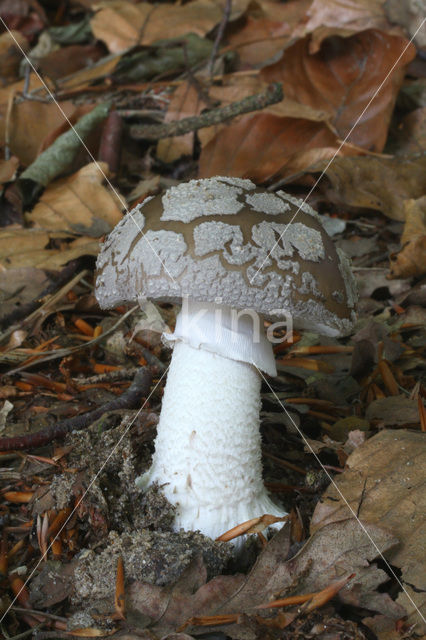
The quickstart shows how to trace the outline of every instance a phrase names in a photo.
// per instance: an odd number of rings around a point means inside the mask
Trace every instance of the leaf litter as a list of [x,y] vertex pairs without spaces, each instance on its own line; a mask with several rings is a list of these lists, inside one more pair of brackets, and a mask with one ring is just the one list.
[[[5,589],[2,612],[18,597],[3,622],[10,638],[35,626],[46,636],[189,639],[204,634],[223,639],[337,637],[388,640],[419,636],[425,631],[413,603],[422,606],[425,533],[423,528],[424,430],[425,271],[424,174],[425,84],[421,58],[422,33],[409,45],[420,19],[414,8],[404,13],[392,2],[306,0],[281,3],[270,0],[232,2],[230,16],[224,21],[225,2],[193,0],[184,4],[81,0],[61,8],[24,1],[0,3],[0,15],[41,72],[68,119],[83,133],[91,157],[80,145],[41,82],[21,60],[22,55],[8,32],[1,34],[0,143],[2,147],[0,219],[0,344],[2,437],[19,437],[26,447],[38,433],[68,423],[77,430],[33,452],[7,450],[1,457],[3,539],[0,560]],[[120,307],[105,315],[93,297],[93,267],[101,239],[122,216],[122,198],[131,206],[179,180],[218,174],[246,177],[308,198],[333,230],[333,240],[351,254],[361,296],[356,334],[340,341],[305,333],[276,350],[279,374],[263,397],[263,452],[266,483],[290,511],[289,522],[268,542],[264,537],[265,516],[255,523],[242,523],[238,531],[252,531],[239,557],[231,559],[229,543],[212,541],[197,533],[171,531],[173,512],[158,489],[143,497],[133,479],[148,467],[162,395],[158,389],[97,477],[98,470],[135,415],[134,408],[110,409],[126,394],[137,367],[146,367],[157,381],[170,358],[154,330],[142,330],[145,313]],[[216,123],[208,113],[261,93],[277,79],[283,85],[284,99],[259,110]],[[204,117],[203,128],[158,140],[133,137],[135,126],[170,125],[189,116]],[[176,308],[160,304],[163,324],[173,327]],[[77,428],[81,417],[105,413],[83,432]],[[330,480],[330,474],[362,523],[358,525]],[[370,109],[362,113],[381,82],[383,87]],[[324,169],[325,174],[311,195],[309,191]],[[390,571],[366,531],[391,565]],[[290,408],[290,418],[282,413],[281,401]],[[102,160],[102,173],[95,168],[93,158]],[[104,178],[113,179],[114,193]],[[294,424],[307,436],[304,442]]]

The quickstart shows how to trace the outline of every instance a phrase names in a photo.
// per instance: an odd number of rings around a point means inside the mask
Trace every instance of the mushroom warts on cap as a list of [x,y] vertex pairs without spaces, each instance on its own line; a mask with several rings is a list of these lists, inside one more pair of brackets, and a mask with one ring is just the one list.
[[156,299],[179,302],[183,295],[188,294],[195,300],[212,302],[218,297],[226,304],[236,308],[250,308],[274,319],[289,313],[296,319],[307,314],[318,326],[327,327],[333,335],[349,331],[353,323],[356,295],[348,259],[336,249],[323,228],[319,217],[309,205],[281,191],[274,194],[257,188],[251,181],[234,178],[209,178],[182,183],[171,188],[163,195],[149,198],[124,217],[107,238],[98,259],[97,295],[101,306],[108,307],[126,301],[137,300],[140,295]]

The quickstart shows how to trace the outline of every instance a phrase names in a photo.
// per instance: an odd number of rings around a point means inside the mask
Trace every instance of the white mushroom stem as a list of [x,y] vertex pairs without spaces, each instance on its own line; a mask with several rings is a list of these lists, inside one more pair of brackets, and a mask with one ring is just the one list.
[[[198,315],[197,328],[193,323],[185,324],[181,316],[177,324],[175,334],[167,338],[176,340],[163,399],[153,460],[151,468],[138,482],[142,487],[158,481],[168,500],[177,506],[175,529],[198,530],[213,538],[240,523],[266,513],[280,516],[286,513],[269,498],[262,479],[261,446],[259,427],[260,393],[261,377],[253,365],[235,358],[238,354],[247,358],[247,350],[268,368],[274,367],[272,350],[263,333],[257,342],[252,323],[242,322],[243,327],[232,340],[229,323],[231,310],[226,310],[219,321],[215,313],[217,351],[223,351],[225,334],[229,350],[235,356],[230,358],[215,352],[209,338],[213,311],[218,311],[214,306],[200,319],[197,305],[189,314],[193,319],[195,310]],[[205,328],[206,344],[201,338],[200,325]],[[225,331],[221,338],[218,334],[218,320]],[[246,330],[250,324],[253,330]]]

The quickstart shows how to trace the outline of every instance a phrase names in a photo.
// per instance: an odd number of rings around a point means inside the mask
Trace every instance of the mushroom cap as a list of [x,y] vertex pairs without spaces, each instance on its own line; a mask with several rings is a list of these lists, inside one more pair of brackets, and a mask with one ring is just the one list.
[[356,289],[348,258],[335,246],[323,227],[319,216],[308,204],[282,191],[271,193],[259,188],[249,180],[225,177],[187,181],[171,188],[162,195],[148,198],[129,213],[117,224],[102,246],[97,262],[96,297],[101,307],[106,308],[146,298],[179,303],[184,295],[198,301],[215,302],[238,309],[251,309],[272,320],[291,317],[294,326],[329,335],[349,333],[355,320]]

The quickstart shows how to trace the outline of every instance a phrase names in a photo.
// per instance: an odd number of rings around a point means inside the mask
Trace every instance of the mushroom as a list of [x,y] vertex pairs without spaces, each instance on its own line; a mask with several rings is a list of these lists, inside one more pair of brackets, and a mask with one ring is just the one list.
[[149,299],[183,304],[174,332],[163,337],[174,348],[165,388],[151,469],[138,480],[144,488],[157,481],[176,510],[175,527],[200,531],[213,538],[239,523],[267,513],[282,517],[286,512],[271,500],[263,483],[259,426],[261,371],[271,376],[277,375],[271,341],[265,336],[263,319],[275,320],[292,319],[293,326],[332,336],[348,333],[354,324],[355,288],[348,258],[333,245],[322,225],[319,217],[309,205],[281,191],[270,193],[257,187],[249,180],[224,177],[215,177],[182,183],[167,190],[164,195],[148,198],[123,218],[110,234],[102,247],[97,264],[96,296],[101,308],[110,308],[125,302]]

